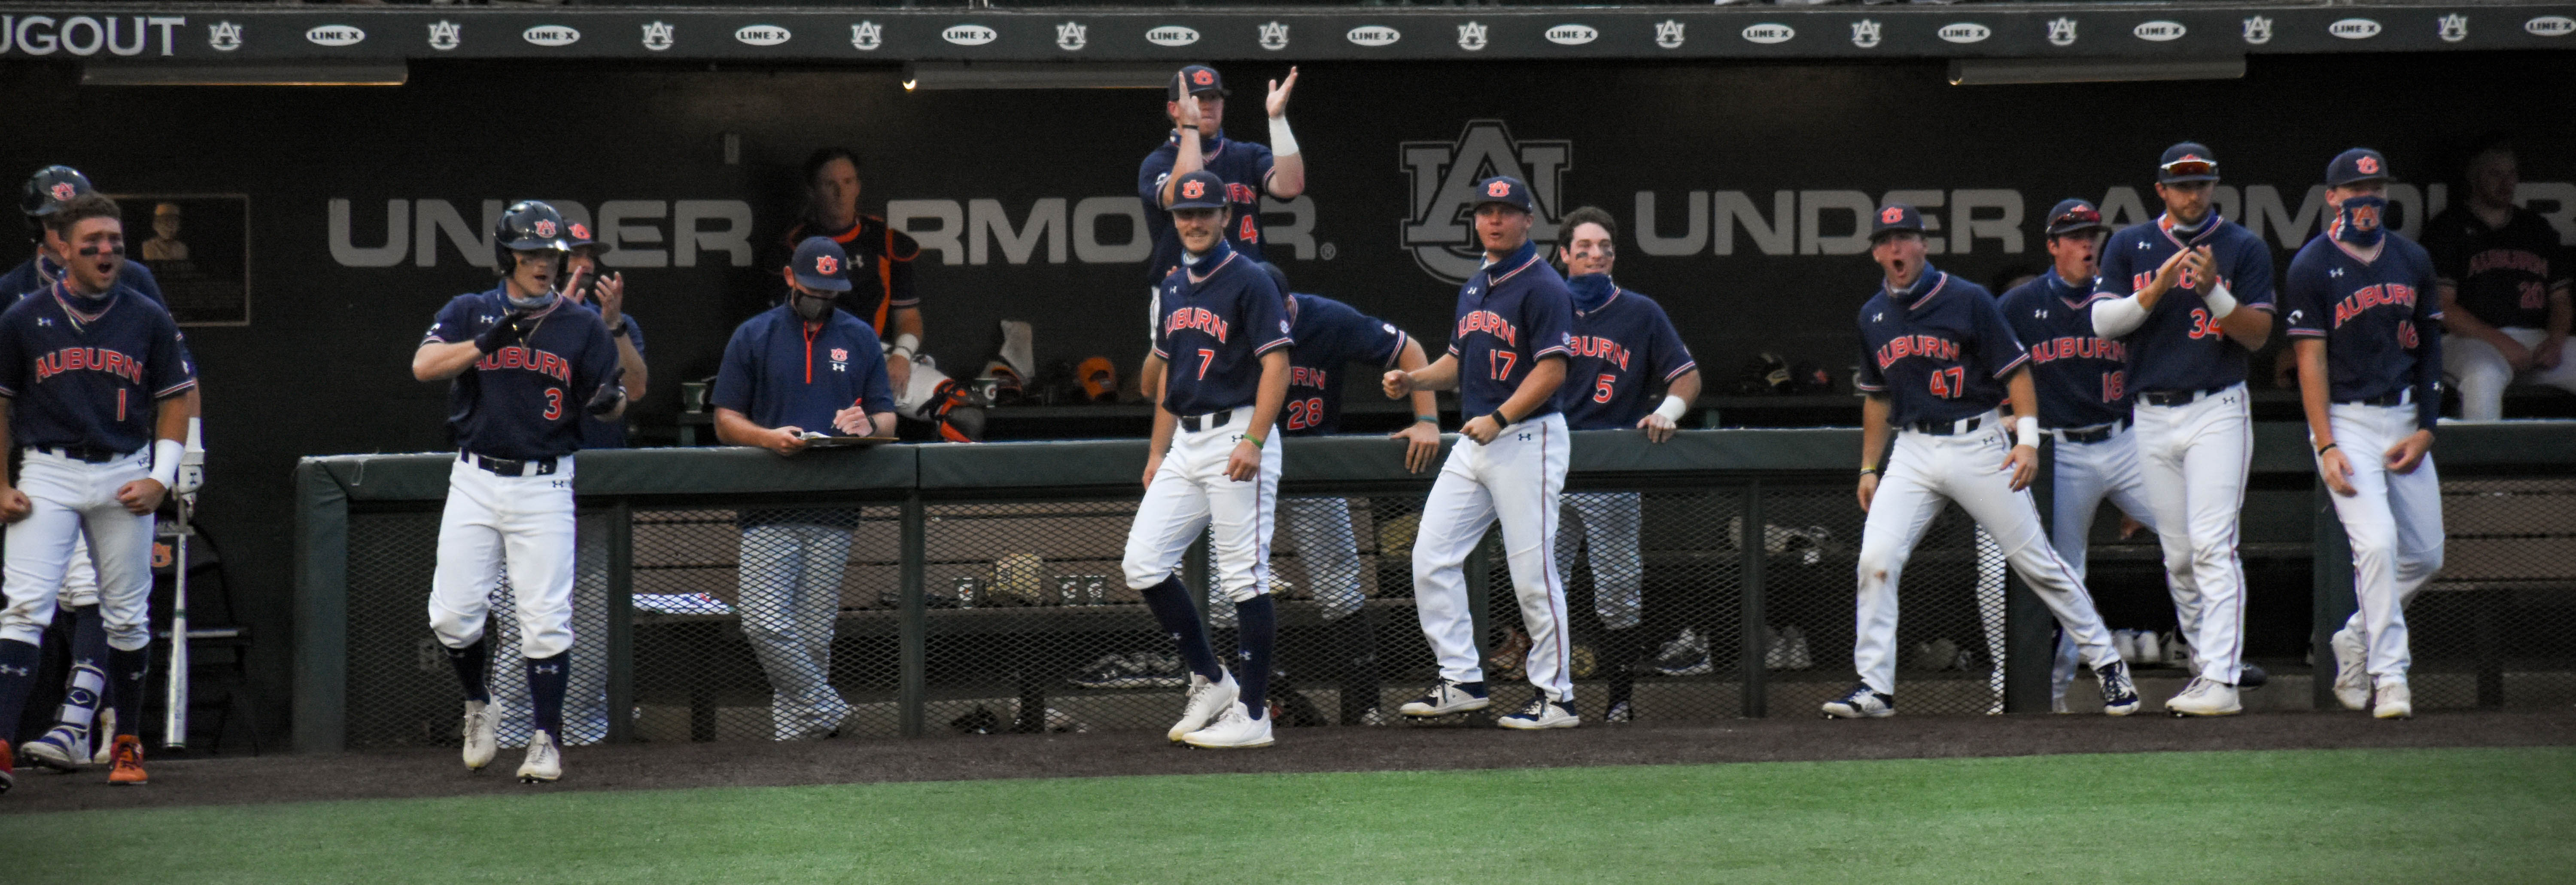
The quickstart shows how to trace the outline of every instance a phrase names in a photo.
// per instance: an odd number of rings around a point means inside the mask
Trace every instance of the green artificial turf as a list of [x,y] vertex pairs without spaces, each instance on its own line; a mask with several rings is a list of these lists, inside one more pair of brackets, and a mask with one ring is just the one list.
[[11,880],[31,883],[410,882],[1145,882],[1190,885],[1268,882],[1871,882],[2328,882],[2489,883],[2569,881],[2576,873],[2576,748],[2182,753],[1442,772],[1142,777],[549,794],[31,815],[8,818]]

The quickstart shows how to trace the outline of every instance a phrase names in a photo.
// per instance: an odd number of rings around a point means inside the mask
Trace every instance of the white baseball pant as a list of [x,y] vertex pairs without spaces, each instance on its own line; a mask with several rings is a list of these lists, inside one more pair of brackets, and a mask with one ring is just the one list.
[[[1293,497],[1279,500],[1281,523],[1306,570],[1309,585],[1325,622],[1334,622],[1361,610],[1365,593],[1348,499],[1336,497]],[[1208,610],[1209,621],[1216,626],[1233,626],[1235,614],[1230,606],[1211,606]]]
[[74,607],[97,604],[99,600],[98,574],[89,551],[89,546],[85,535],[77,535],[75,539],[59,596],[61,606]]
[[[2054,448],[2051,534],[2053,546],[2077,576],[2088,581],[2089,535],[2099,507],[2106,499],[2152,533],[2157,525],[2147,499],[2133,430],[2116,429],[2110,438],[2090,443],[2067,442],[2061,437]],[[2061,634],[2052,671],[2052,698],[2062,698],[2073,677],[2077,658],[2072,638]],[[2192,636],[2200,621],[2197,606],[2184,607],[2182,597],[2176,596],[2178,624],[2183,635]]]
[[1903,569],[1926,528],[1948,502],[1954,501],[1994,537],[2009,563],[2077,640],[2087,661],[2097,668],[2119,660],[2083,583],[2046,543],[2030,491],[2010,489],[2011,473],[2003,465],[2011,447],[1993,412],[1982,417],[1982,426],[1996,429],[1941,436],[1901,430],[1867,513],[1857,570],[1855,668],[1861,680],[1876,692],[1894,694],[1898,590]]
[[[2462,421],[2492,421],[2501,419],[2501,398],[2504,391],[2517,377],[2498,349],[2484,341],[2462,335],[2448,335],[2442,342],[2445,373],[2453,378],[2462,400]],[[2530,370],[2521,377],[2522,382],[2556,387],[2576,393],[2576,339],[2562,343],[2559,363],[2555,368]],[[2499,331],[2527,348],[2539,347],[2548,336],[2545,330],[2526,327],[2501,327]]]
[[1204,531],[1210,535],[1214,574],[1211,583],[1230,601],[1242,603],[1269,591],[1269,547],[1273,534],[1284,439],[1273,431],[1262,448],[1260,472],[1254,481],[1235,481],[1226,476],[1227,461],[1247,430],[1255,407],[1243,406],[1226,413],[1226,422],[1193,432],[1179,426],[1140,504],[1124,551],[1123,570],[1128,587],[1140,590],[1159,584],[1178,570],[1190,544]]
[[506,569],[521,630],[520,654],[535,659],[563,654],[574,645],[571,616],[576,534],[573,491],[574,459],[566,455],[552,474],[537,474],[532,462],[523,476],[503,477],[461,459],[451,465],[450,487],[443,512],[428,611],[431,629],[446,648],[466,649],[485,636],[492,592]]
[[1578,548],[1589,543],[1590,567],[1594,580],[1596,613],[1607,630],[1622,630],[1636,627],[1641,619],[1641,594],[1643,567],[1639,543],[1642,518],[1642,493],[1632,492],[1564,493],[1564,508],[1574,517],[1559,531],[1555,545],[1557,568],[1562,575],[1575,559]]
[[2241,383],[2180,406],[2157,406],[2141,400],[2134,407],[2135,437],[2146,496],[2164,556],[2168,582],[2179,615],[2197,614],[2197,625],[2186,620],[2181,626],[2197,656],[2200,676],[2233,686],[2241,670],[2245,578],[2238,550],[2240,518],[2252,448],[2249,394]]
[[[494,637],[496,652],[487,678],[489,696],[500,711],[495,734],[500,747],[523,748],[535,728],[528,718],[508,714],[533,711],[524,657],[509,649],[522,640],[513,587],[505,579],[495,586],[485,632]],[[573,645],[565,699],[563,746],[596,744],[606,739],[608,726],[607,690],[607,644],[601,641]],[[573,593],[572,619],[576,635],[606,636],[608,630],[606,552],[610,513],[591,513],[577,516],[576,572]]]
[[1435,654],[1444,680],[1482,682],[1463,565],[1489,528],[1499,520],[1510,574],[1532,645],[1524,664],[1529,683],[1559,701],[1572,701],[1565,596],[1555,557],[1562,489],[1569,462],[1570,440],[1562,414],[1553,413],[1506,427],[1487,445],[1461,437],[1453,448],[1425,502],[1413,558],[1418,619]]
[[128,652],[146,647],[149,641],[148,608],[152,581],[150,565],[155,517],[129,513],[114,495],[123,484],[150,476],[148,449],[98,464],[27,448],[17,487],[33,505],[29,515],[5,529],[5,576],[0,583],[8,604],[0,613],[0,638],[39,645],[62,597],[69,564],[85,535],[90,543],[88,553],[97,577],[96,596],[111,647]]
[[843,581],[856,520],[853,513],[826,510],[805,521],[757,522],[743,526],[738,558],[740,585],[737,606],[744,632],[773,689],[772,711],[775,740],[796,740],[823,737],[838,727],[852,709],[830,684],[831,648],[837,625]]
[[2442,566],[2445,537],[2438,475],[2429,452],[2411,473],[2390,471],[2382,454],[2417,430],[2415,405],[2383,406],[2331,404],[2327,413],[2337,447],[2351,466],[2354,495],[2329,494],[2350,541],[2358,607],[2344,627],[2364,641],[2369,675],[2403,681],[2411,662],[2404,608]]

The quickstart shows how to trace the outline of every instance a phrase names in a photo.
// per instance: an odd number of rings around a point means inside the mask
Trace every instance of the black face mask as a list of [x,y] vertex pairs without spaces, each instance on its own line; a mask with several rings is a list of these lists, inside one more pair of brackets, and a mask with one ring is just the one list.
[[834,299],[830,297],[818,297],[799,292],[790,292],[790,304],[798,315],[809,321],[817,320],[827,315],[834,305]]

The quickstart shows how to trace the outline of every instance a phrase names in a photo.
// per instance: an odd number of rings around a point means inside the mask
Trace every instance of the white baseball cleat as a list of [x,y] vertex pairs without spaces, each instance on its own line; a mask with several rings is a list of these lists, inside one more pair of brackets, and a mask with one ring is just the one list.
[[1212,724],[1184,735],[1181,742],[1193,747],[1215,749],[1255,748],[1271,746],[1274,742],[1271,722],[1268,716],[1257,719],[1252,718],[1240,702],[1230,702]]
[[525,758],[516,775],[522,783],[549,783],[558,780],[562,773],[560,752],[551,736],[543,730],[532,731]]
[[22,744],[18,752],[19,756],[42,767],[66,773],[77,771],[90,762],[90,754],[86,752],[90,745],[89,738],[67,726],[57,725],[38,738]]
[[2383,678],[2378,680],[2376,692],[2376,703],[2373,709],[2373,717],[2381,719],[2395,719],[2412,718],[2411,693],[2407,683],[2403,679]]
[[496,726],[497,715],[488,702],[466,701],[462,726],[463,746],[462,761],[470,771],[479,771],[491,763],[497,752]]
[[1462,683],[1443,679],[1421,696],[1400,706],[1399,713],[1407,717],[1428,718],[1485,709],[1492,704],[1481,683]]
[[2337,699],[2347,710],[2363,710],[2371,705],[2371,680],[2366,671],[2366,650],[2359,638],[2347,628],[2335,631],[2330,642],[2337,668],[2333,688]]
[[1895,715],[1892,696],[1874,691],[1865,683],[1857,684],[1847,695],[1822,705],[1822,711],[1827,718],[1855,719],[1860,718],[1883,718]]
[[116,732],[116,713],[111,705],[98,710],[91,732],[95,745],[95,751],[91,760],[92,764],[107,765],[113,764],[114,750],[113,736]]
[[1205,727],[1228,707],[1238,707],[1239,686],[1230,673],[1220,667],[1220,678],[1213,682],[1194,673],[1190,677],[1190,686],[1183,716],[1168,730],[1167,739],[1176,743],[1185,741],[1186,736]]
[[1497,723],[1500,727],[1517,730],[1539,730],[1578,727],[1581,723],[1579,716],[1568,703],[1549,698],[1543,690],[1534,695],[1530,701],[1517,711],[1499,718]]
[[[2115,662],[2096,670],[2096,674],[2100,681],[2104,704],[2103,713],[2112,716],[2126,716],[2138,710],[2142,702],[2126,664]],[[2063,701],[2061,697],[2058,701],[2061,713]]]
[[2243,712],[2236,687],[2204,678],[2195,677],[2183,691],[2165,702],[2165,710],[2175,716],[2218,716],[2233,715]]

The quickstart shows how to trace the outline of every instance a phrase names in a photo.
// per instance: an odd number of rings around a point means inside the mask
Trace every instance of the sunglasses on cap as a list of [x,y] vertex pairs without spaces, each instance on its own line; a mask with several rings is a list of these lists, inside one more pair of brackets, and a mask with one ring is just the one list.
[[2092,225],[2101,223],[2101,215],[2098,210],[2088,207],[2079,207],[2057,215],[2050,220],[2050,227],[2056,228],[2074,224]]
[[2163,164],[2158,168],[2166,173],[2176,175],[2213,175],[2217,173],[2217,163],[2213,161],[2197,158],[2186,158]]

